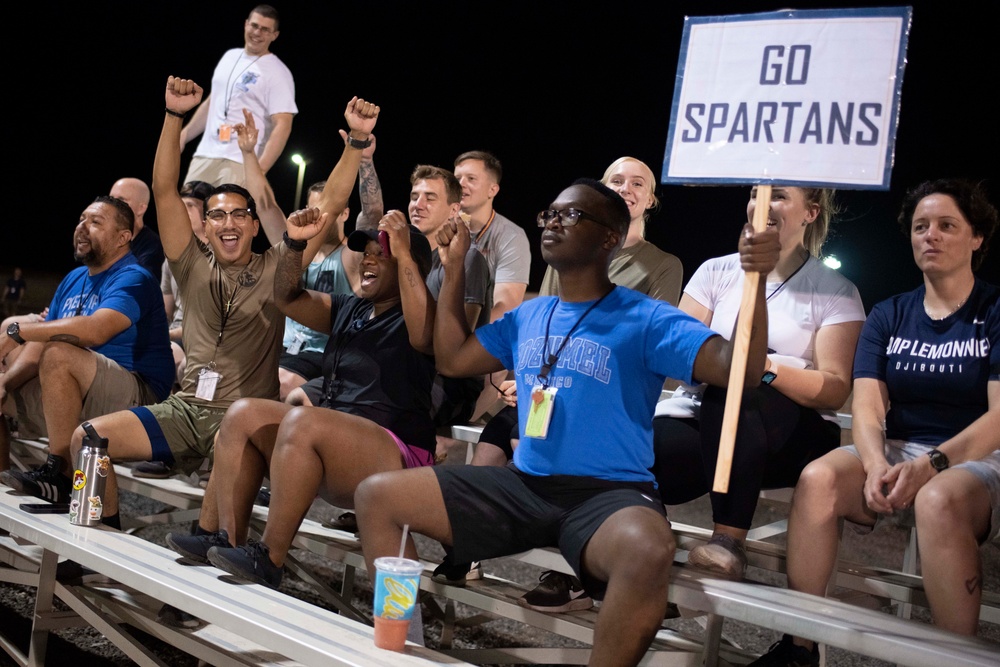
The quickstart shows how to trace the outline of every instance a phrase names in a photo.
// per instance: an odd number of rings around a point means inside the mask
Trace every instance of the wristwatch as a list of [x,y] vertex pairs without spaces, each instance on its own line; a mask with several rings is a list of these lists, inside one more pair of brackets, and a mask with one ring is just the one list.
[[359,140],[349,135],[348,134],[347,140],[348,144],[353,148],[360,150],[363,150],[371,146],[372,140],[370,136],[365,140]]
[[19,323],[15,321],[13,322],[7,327],[6,332],[8,336],[20,345],[24,345],[26,341],[21,337]]
[[777,375],[774,371],[768,370],[763,373],[761,380],[762,383],[769,385],[776,379]]
[[932,449],[928,454],[932,466],[938,473],[949,468],[950,463],[947,456],[942,452],[937,449]]

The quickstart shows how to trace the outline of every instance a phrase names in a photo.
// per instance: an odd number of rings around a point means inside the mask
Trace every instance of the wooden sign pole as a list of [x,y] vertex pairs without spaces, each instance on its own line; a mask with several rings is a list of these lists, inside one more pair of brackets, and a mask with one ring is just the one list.
[[[760,276],[756,271],[744,276],[744,287],[737,326],[733,341],[734,347],[723,418],[713,491],[727,494],[731,471],[734,446],[746,370],[748,350],[754,315],[756,297]],[[752,226],[756,233],[766,230],[769,213],[772,185],[758,185]]]

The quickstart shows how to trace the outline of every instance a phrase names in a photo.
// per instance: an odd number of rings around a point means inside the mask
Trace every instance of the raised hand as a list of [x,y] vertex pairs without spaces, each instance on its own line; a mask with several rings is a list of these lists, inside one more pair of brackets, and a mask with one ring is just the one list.
[[389,246],[393,257],[410,256],[410,241],[409,226],[402,211],[396,210],[391,210],[385,214],[378,224],[378,230],[387,232],[389,239]]
[[254,152],[258,139],[259,132],[256,127],[253,115],[248,109],[243,109],[244,122],[233,126],[237,134],[238,145],[242,153],[246,154]]
[[[371,145],[361,151],[362,161],[372,161],[376,146],[376,136],[370,133],[368,138],[371,140]],[[347,144],[348,132],[342,129],[339,132],[341,137],[345,144]]]
[[203,96],[203,89],[192,80],[169,76],[167,82],[165,93],[165,102],[166,108],[179,113],[186,113],[200,104]]
[[373,131],[380,111],[380,107],[355,96],[348,104],[345,113],[345,118],[351,131],[361,134],[369,135]]
[[471,245],[471,238],[467,225],[460,219],[456,217],[448,221],[437,230],[435,239],[438,244],[438,252],[443,266],[447,267],[454,264],[460,265],[464,271],[465,257]]
[[315,237],[323,231],[330,218],[329,213],[321,213],[319,208],[313,207],[293,212],[286,220],[286,231],[289,238],[294,240],[307,241]]

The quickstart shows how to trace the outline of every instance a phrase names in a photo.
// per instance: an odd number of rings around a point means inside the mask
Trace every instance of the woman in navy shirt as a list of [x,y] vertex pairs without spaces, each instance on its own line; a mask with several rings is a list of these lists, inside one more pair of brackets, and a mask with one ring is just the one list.
[[[966,635],[976,635],[983,581],[978,545],[998,538],[1000,530],[1000,289],[975,277],[998,223],[998,213],[978,185],[960,179],[926,182],[907,194],[898,220],[910,240],[915,262],[924,275],[921,287],[877,304],[867,319],[861,335],[854,366],[853,431],[855,445],[835,450],[806,467],[796,487],[789,523],[787,572],[790,588],[823,596],[836,563],[839,518],[870,530],[881,516],[896,515],[902,522],[915,520],[925,588],[935,625]],[[787,636],[753,665],[819,664],[814,642]]]

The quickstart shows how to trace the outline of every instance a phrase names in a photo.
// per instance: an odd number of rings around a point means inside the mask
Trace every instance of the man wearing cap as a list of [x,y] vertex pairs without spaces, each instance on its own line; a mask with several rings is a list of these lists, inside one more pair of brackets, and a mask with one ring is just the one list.
[[[242,579],[278,588],[285,558],[300,523],[317,494],[335,506],[353,508],[354,489],[363,479],[377,472],[432,465],[436,433],[429,415],[431,388],[436,371],[431,357],[434,304],[424,281],[432,263],[429,241],[397,211],[390,211],[374,229],[357,230],[348,237],[348,248],[361,254],[359,296],[304,290],[300,284],[301,262],[295,247],[322,233],[329,216],[314,208],[292,214],[288,222],[289,253],[280,260],[275,281],[276,305],[289,317],[316,330],[326,327],[331,334],[323,358],[324,390],[316,407],[257,399],[241,399],[227,411],[216,446],[215,464],[195,535],[170,533],[166,543],[190,560],[210,563]],[[265,473],[271,479],[270,517],[261,541],[246,543],[250,510]],[[387,237],[392,256],[384,253],[379,232]]]

